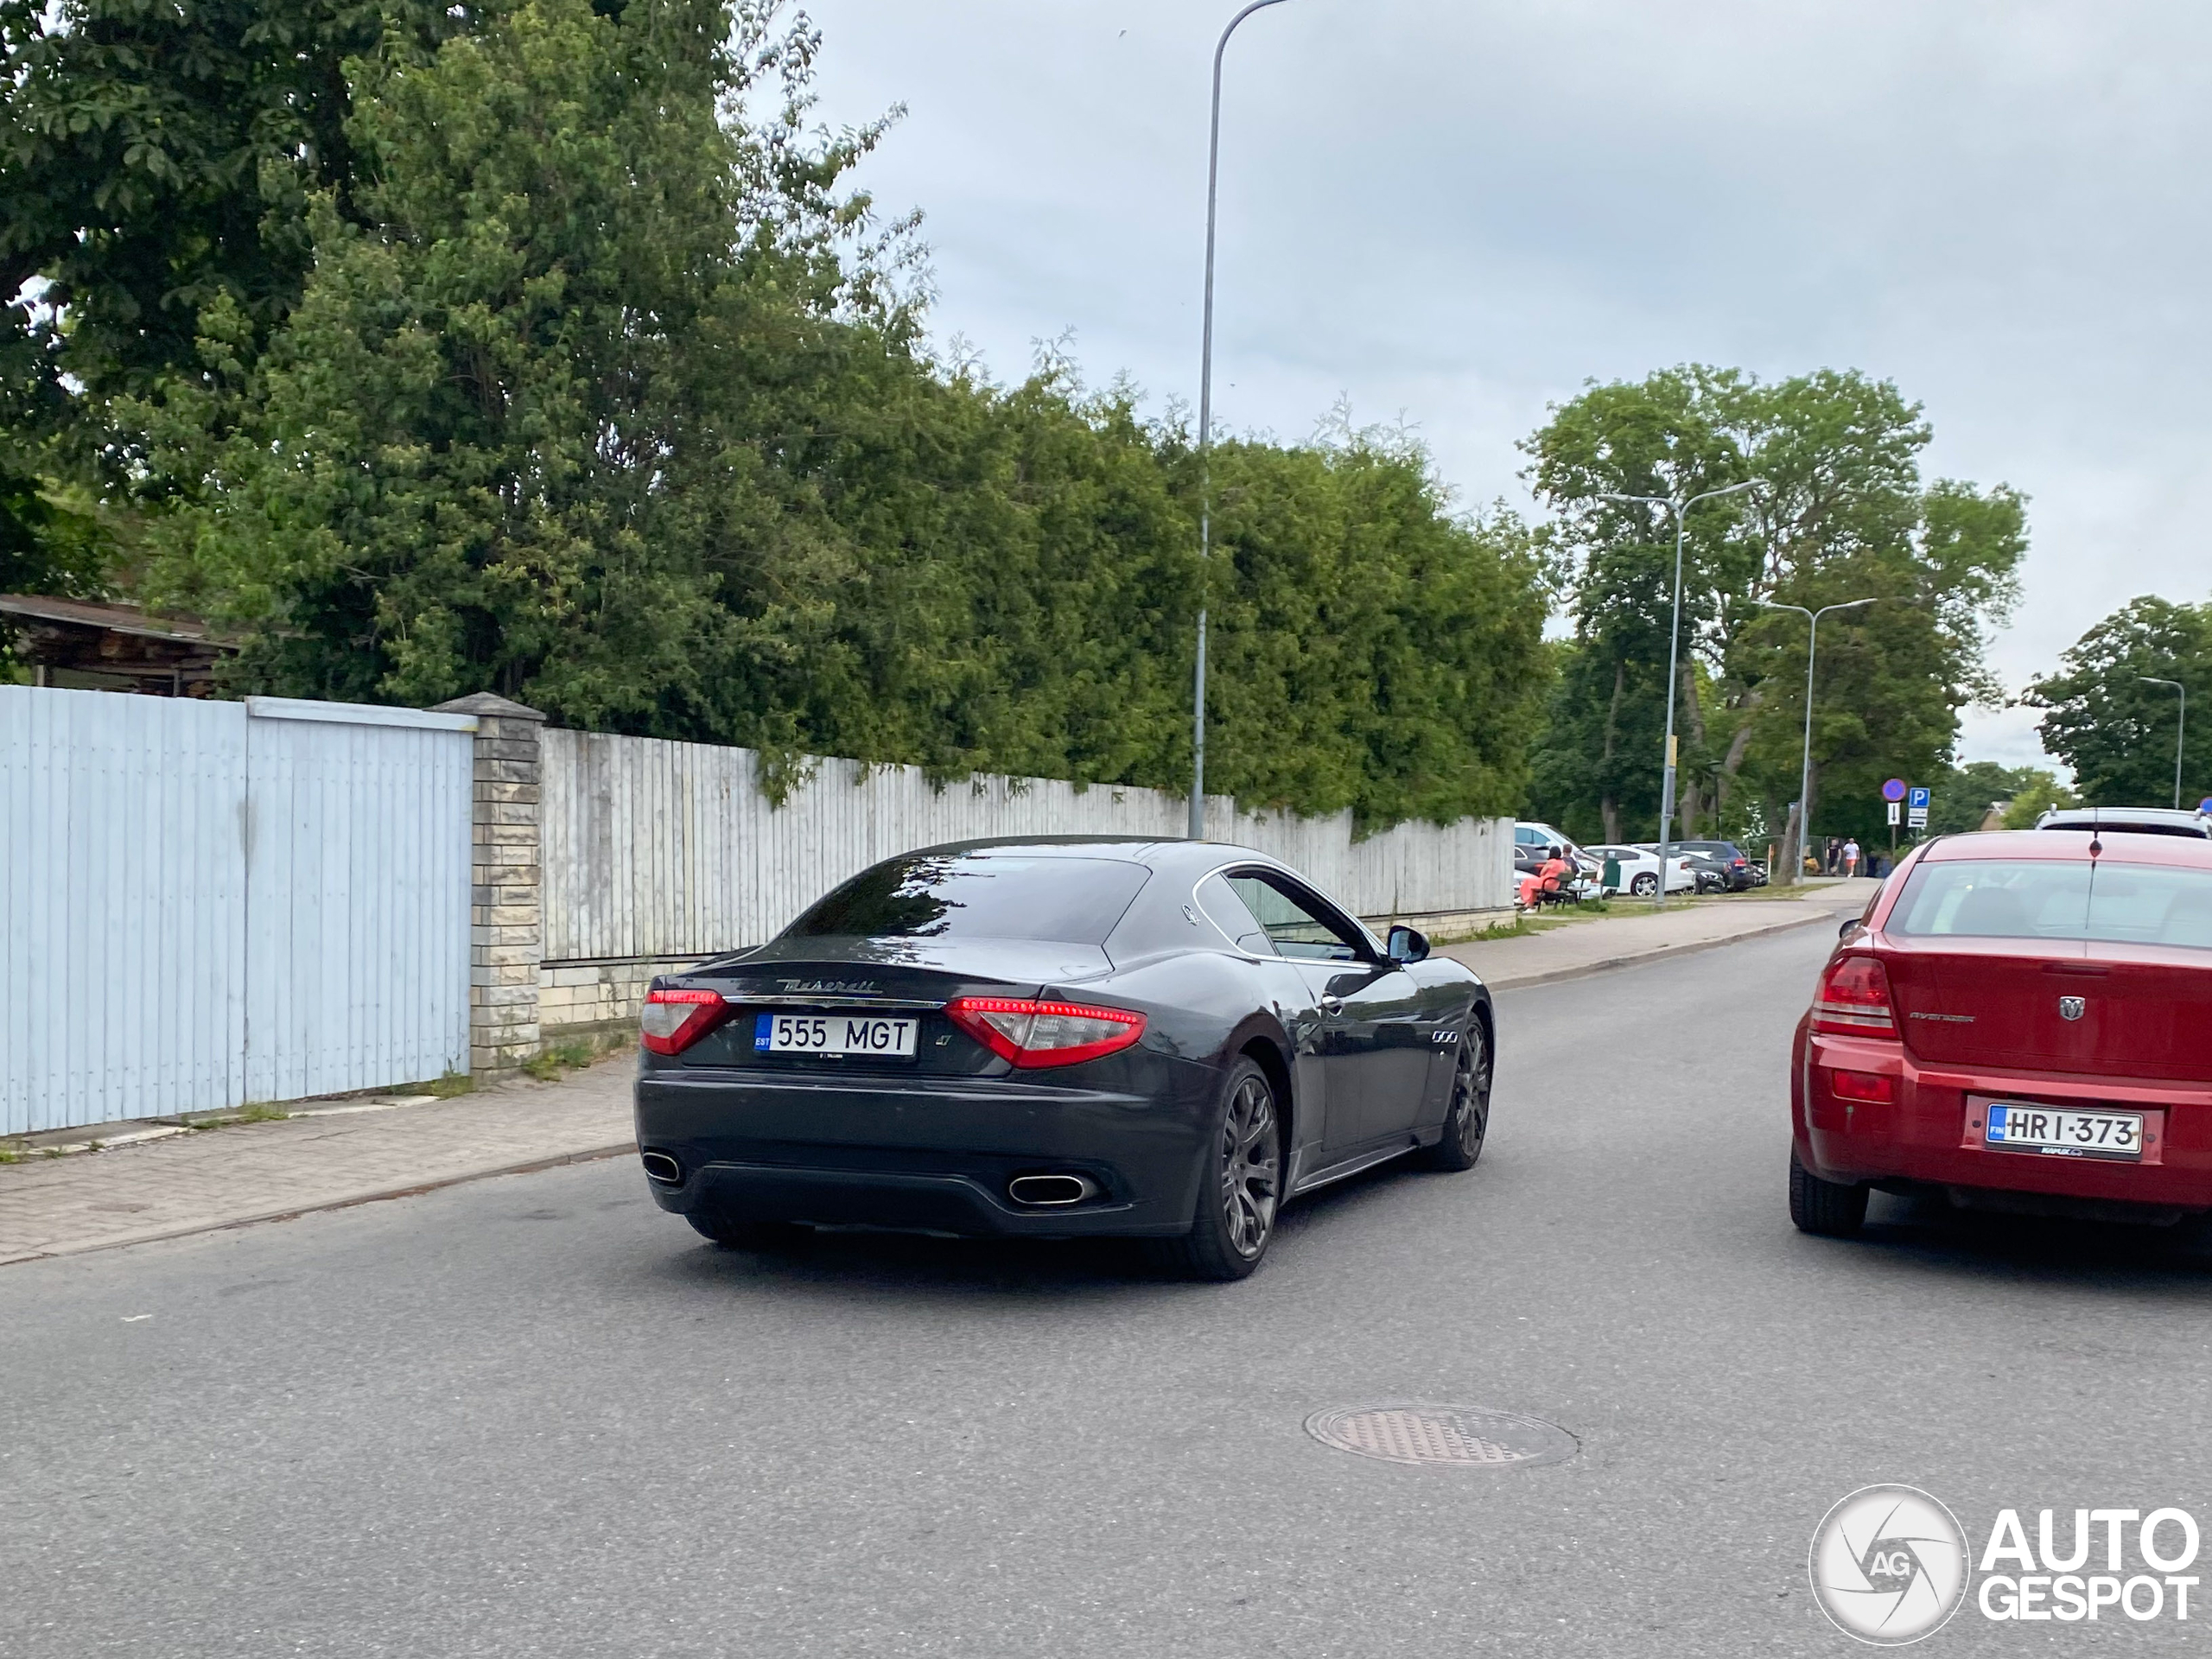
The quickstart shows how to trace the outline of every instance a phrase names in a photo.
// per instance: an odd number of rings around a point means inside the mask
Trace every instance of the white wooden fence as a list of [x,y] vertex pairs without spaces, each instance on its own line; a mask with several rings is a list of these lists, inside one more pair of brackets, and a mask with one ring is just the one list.
[[17,1134],[396,1084],[467,1068],[472,719],[412,711],[269,699],[224,703],[0,685],[0,1134]]
[[[780,809],[760,794],[757,754],[743,749],[549,729],[542,739],[544,959],[554,964],[693,957],[765,942],[830,887],[884,857],[919,847],[977,836],[1085,833],[1179,837],[1187,831],[1185,801],[1154,790],[989,776],[936,788],[918,769],[822,760]],[[1481,911],[1511,904],[1511,822],[1470,819],[1446,828],[1413,823],[1355,842],[1350,812],[1308,820],[1285,814],[1239,814],[1227,798],[1209,798],[1208,836],[1265,850],[1300,869],[1356,912],[1370,916]]]
[[[537,729],[536,713],[491,698],[480,744],[478,715],[260,698],[227,704],[0,685],[0,1135],[391,1086],[469,1070],[474,1023],[479,1055],[528,1054],[550,1030],[632,1017],[655,964],[764,942],[825,889],[879,859],[923,845],[988,836],[1093,832],[1174,838],[1185,829],[1184,803],[1156,791],[989,776],[937,789],[918,770],[824,760],[780,809],[760,795],[758,757],[739,749]],[[1501,909],[1511,900],[1510,824],[1408,825],[1355,842],[1350,819],[1243,814],[1219,798],[1208,802],[1209,836],[1276,854],[1366,917]]]

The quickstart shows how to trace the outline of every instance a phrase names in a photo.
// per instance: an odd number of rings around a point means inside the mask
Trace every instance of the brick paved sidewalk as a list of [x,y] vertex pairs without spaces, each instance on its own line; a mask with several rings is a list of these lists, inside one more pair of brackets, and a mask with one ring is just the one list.
[[500,1173],[631,1151],[634,1145],[630,1096],[633,1064],[625,1052],[553,1084],[519,1081],[449,1101],[375,1111],[242,1124],[86,1154],[0,1166],[0,1263],[99,1249],[371,1200]]

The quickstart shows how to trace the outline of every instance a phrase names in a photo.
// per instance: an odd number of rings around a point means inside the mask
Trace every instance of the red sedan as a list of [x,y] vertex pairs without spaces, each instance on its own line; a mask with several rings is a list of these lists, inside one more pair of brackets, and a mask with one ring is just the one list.
[[2162,1222],[2212,1207],[2212,842],[2115,831],[2088,837],[2032,831],[1939,838],[1900,862],[1859,922],[1847,927],[1794,1039],[1790,1210],[1799,1229],[1848,1236],[1863,1224],[1869,1191],[1943,1194],[1958,1205],[2114,1219]]

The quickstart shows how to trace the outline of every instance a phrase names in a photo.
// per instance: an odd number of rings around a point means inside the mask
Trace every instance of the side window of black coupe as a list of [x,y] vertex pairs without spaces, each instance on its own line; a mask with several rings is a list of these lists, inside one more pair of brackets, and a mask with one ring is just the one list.
[[1357,939],[1335,923],[1312,910],[1288,889],[1266,876],[1255,874],[1236,874],[1225,878],[1227,884],[1258,922],[1279,955],[1303,960],[1357,961],[1364,955]]
[[1219,874],[1207,878],[1198,889],[1198,898],[1211,919],[1241,950],[1257,957],[1278,955],[1273,940],[1235,888]]

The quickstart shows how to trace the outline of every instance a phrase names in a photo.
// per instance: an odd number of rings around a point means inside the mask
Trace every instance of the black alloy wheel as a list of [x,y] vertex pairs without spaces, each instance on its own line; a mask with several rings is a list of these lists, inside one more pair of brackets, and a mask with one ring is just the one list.
[[1281,1127],[1273,1086],[1258,1064],[1245,1057],[1230,1068],[1224,1083],[1210,1161],[1209,1179],[1202,1188],[1193,1226],[1187,1236],[1156,1243],[1161,1263],[1183,1276],[1217,1282],[1245,1278],[1257,1267],[1271,1240],[1281,1195],[1282,1153]]
[[1485,1028],[1478,1018],[1471,1019],[1455,1051],[1451,1099],[1440,1141],[1421,1151],[1418,1160],[1423,1166],[1452,1173],[1471,1167],[1479,1159],[1486,1135],[1492,1084],[1492,1060]]

